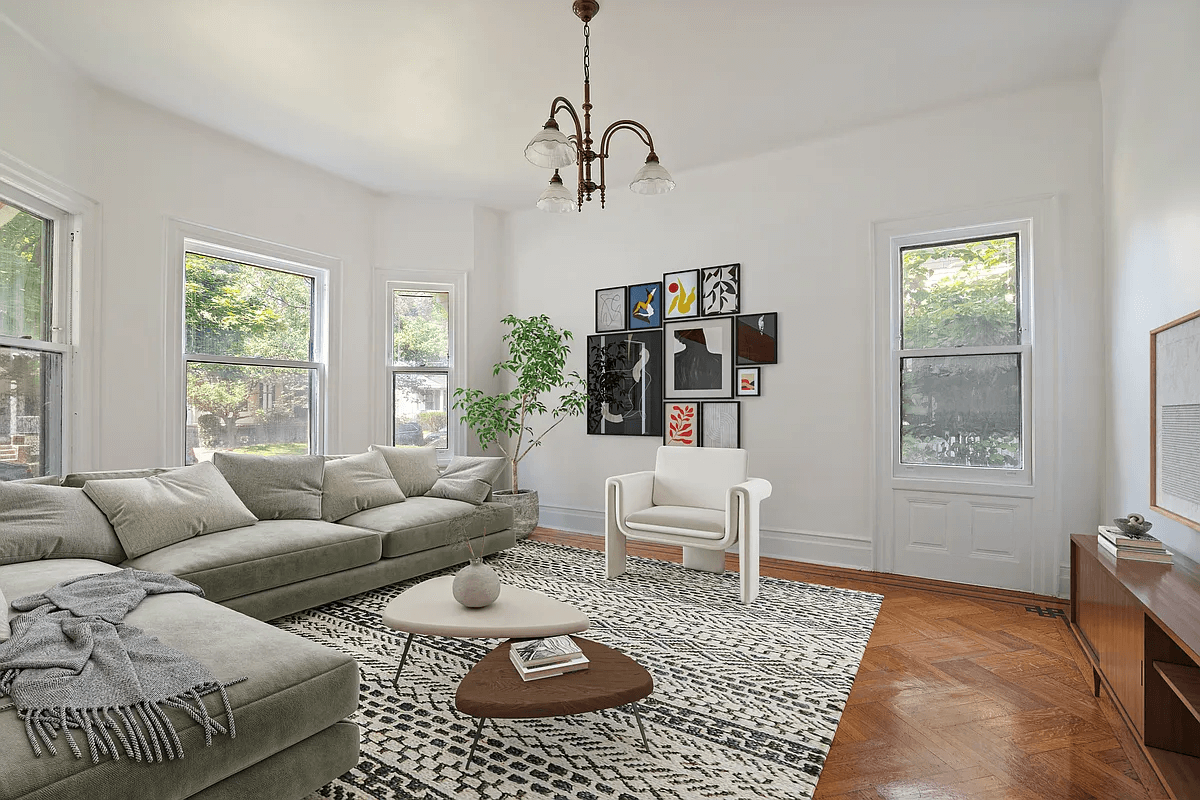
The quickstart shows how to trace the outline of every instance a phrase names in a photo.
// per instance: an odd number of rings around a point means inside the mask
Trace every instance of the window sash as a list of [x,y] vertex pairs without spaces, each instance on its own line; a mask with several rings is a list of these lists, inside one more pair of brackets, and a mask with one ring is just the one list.
[[451,452],[451,446],[452,432],[450,422],[450,414],[452,403],[452,394],[454,389],[449,367],[425,367],[409,368],[401,366],[394,366],[389,371],[389,380],[391,392],[390,415],[391,421],[389,438],[393,446],[397,445],[395,433],[397,412],[396,405],[395,379],[397,375],[433,375],[444,376],[446,384],[445,412],[447,416],[446,427],[446,436],[441,445],[437,446],[438,451]]
[[[456,357],[458,342],[456,331],[462,322],[459,318],[465,307],[465,287],[445,281],[440,274],[430,281],[397,279],[383,281],[384,295],[383,309],[386,323],[383,327],[383,357],[387,396],[387,441],[395,441],[395,374],[446,375],[446,411],[447,417],[445,446],[438,448],[439,460],[446,461],[458,448],[459,414],[453,410],[453,395],[458,386],[460,365]],[[395,349],[394,298],[396,292],[429,293],[446,294],[448,299],[447,318],[447,364],[412,366],[393,362]]]

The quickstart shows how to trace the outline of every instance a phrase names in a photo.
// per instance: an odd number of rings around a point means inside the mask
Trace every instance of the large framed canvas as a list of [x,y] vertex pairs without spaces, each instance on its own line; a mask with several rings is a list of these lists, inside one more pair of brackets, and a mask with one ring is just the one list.
[[665,405],[665,420],[664,445],[669,446],[695,447],[699,445],[700,427],[700,404],[695,401],[668,401]]
[[736,341],[736,366],[749,366],[778,363],[777,330],[777,313],[771,312],[760,314],[749,314],[736,317],[735,329]]
[[701,272],[701,316],[733,314],[740,313],[741,277],[740,263],[720,266],[703,268]]
[[701,447],[736,448],[740,447],[740,403],[734,401],[730,402],[702,402],[701,419]]
[[665,358],[664,395],[667,399],[694,399],[729,398],[733,396],[732,331],[732,318],[708,319],[699,318],[694,320],[667,322],[664,327]]
[[698,316],[699,312],[698,294],[699,270],[694,269],[663,274],[664,299],[664,320],[692,318]]
[[661,330],[611,334],[600,334],[587,337],[587,433],[605,435],[662,436],[664,404],[662,375],[663,371],[663,342]]
[[596,332],[601,333],[621,331],[626,329],[626,286],[619,286],[610,288],[596,290]]
[[1200,310],[1151,331],[1150,359],[1151,433],[1150,441],[1151,485],[1151,506],[1155,511],[1200,531],[1200,394]]
[[662,326],[662,283],[657,282],[638,284],[629,286],[626,304],[628,311],[627,318],[628,328],[632,330],[658,328]]

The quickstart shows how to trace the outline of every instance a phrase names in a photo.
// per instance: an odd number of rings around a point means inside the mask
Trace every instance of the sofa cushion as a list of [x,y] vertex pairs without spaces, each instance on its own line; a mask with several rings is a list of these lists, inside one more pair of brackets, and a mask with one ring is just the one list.
[[169,573],[193,582],[203,588],[208,599],[217,602],[372,563],[381,557],[380,536],[375,532],[318,520],[269,520],[246,527],[189,539],[129,560],[123,566],[151,571]]
[[508,460],[501,457],[455,456],[431,488],[426,492],[426,496],[455,500],[477,505],[483,503],[492,491],[492,485],[499,479]]
[[321,519],[322,489],[325,460],[322,455],[289,455],[267,456],[219,451],[214,454],[213,462],[248,509],[260,520],[285,519]]
[[[166,710],[178,732],[186,757],[152,765],[126,760],[92,762],[82,736],[76,734],[86,757],[76,760],[58,737],[59,755],[34,758],[23,722],[12,712],[0,713],[0,751],[3,755],[0,800],[50,800],[54,798],[85,798],[95,800],[182,800],[339,722],[356,711],[360,685],[357,665],[351,657],[188,593],[148,596],[124,621],[201,661],[220,680],[248,679],[227,689],[237,727],[237,739],[214,735],[211,747],[206,747],[203,729],[182,711]],[[0,585],[9,598],[40,592],[73,576],[116,569],[96,562],[62,560],[0,566]],[[204,702],[214,712],[220,710],[220,699],[209,695]],[[49,572],[40,566],[53,563],[74,568]],[[38,575],[27,574],[26,567],[41,567]]]
[[200,463],[150,477],[87,481],[83,490],[108,517],[128,557],[133,558],[191,537],[254,524],[257,520],[236,495],[217,468],[209,462]]
[[127,557],[109,521],[82,489],[26,483],[0,482],[0,565],[37,559],[90,558],[116,565]]
[[722,538],[725,534],[726,515],[724,511],[687,506],[676,506],[656,505],[644,510],[635,512],[626,517],[624,523],[627,528],[637,531],[695,536],[717,540]]
[[439,477],[436,447],[399,447],[380,445],[371,445],[369,449],[382,453],[396,482],[406,497],[422,496],[427,493]]
[[669,447],[658,447],[656,462],[652,501],[655,505],[700,507],[716,510],[725,510],[729,488],[748,480],[747,450],[741,449]]
[[328,521],[336,521],[362,510],[404,501],[405,497],[392,475],[382,454],[376,451],[368,452],[326,462],[324,471],[321,519]]
[[10,638],[11,630],[7,614],[9,608],[9,604],[5,597],[2,589],[0,589],[0,643]]
[[63,482],[63,476],[59,475],[47,475],[28,478],[18,479],[10,482],[20,484],[31,484],[61,486]]
[[382,536],[382,557],[389,558],[403,556],[448,544],[453,540],[455,521],[465,521],[467,535],[472,538],[509,529],[512,524],[512,508],[503,504],[490,502],[477,506],[458,501],[428,497],[411,497],[406,502],[359,512],[342,520],[344,524],[379,532]]
[[88,480],[103,480],[151,477],[171,470],[167,468],[149,468],[147,469],[136,469],[97,471],[76,473],[69,473],[62,480],[62,485],[81,489]]

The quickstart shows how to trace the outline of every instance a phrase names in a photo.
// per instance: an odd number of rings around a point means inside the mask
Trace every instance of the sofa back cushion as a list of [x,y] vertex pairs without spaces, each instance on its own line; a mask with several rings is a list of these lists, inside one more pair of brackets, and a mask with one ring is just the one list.
[[241,501],[217,468],[211,462],[202,462],[148,477],[87,481],[83,490],[107,516],[128,557],[132,558],[195,536],[254,524],[258,520]]
[[0,482],[0,565],[50,558],[89,558],[116,565],[125,560],[126,554],[112,526],[103,513],[81,489],[28,483]]
[[724,510],[729,488],[748,480],[747,450],[727,448],[692,448],[663,446],[658,448],[652,498],[654,505],[686,506]]
[[493,484],[500,478],[508,460],[502,457],[455,456],[445,470],[426,494],[425,496],[462,501],[475,505],[481,505],[491,493]]
[[260,520],[295,519],[320,520],[322,511],[322,487],[325,459],[322,455],[287,455],[267,456],[217,451],[213,457],[213,462],[237,495],[251,512]]
[[144,469],[111,470],[74,473],[69,473],[62,480],[61,485],[76,488],[82,488],[88,480],[102,480],[149,477],[167,472],[170,468],[148,468]]
[[398,485],[406,497],[424,496],[439,478],[437,459],[437,450],[433,447],[398,447],[379,445],[371,445],[369,450],[382,453],[389,469]]
[[59,475],[47,475],[28,478],[19,479],[9,482],[13,483],[26,484],[51,485],[56,486],[62,485],[63,480],[63,476]]
[[360,511],[379,506],[404,501],[405,497],[388,467],[383,455],[376,450],[339,459],[325,461],[324,471],[321,518],[327,521],[336,521]]

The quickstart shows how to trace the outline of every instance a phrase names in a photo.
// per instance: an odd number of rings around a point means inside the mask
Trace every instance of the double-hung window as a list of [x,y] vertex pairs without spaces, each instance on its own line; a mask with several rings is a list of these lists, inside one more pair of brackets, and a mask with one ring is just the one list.
[[908,236],[893,240],[894,313],[893,318],[894,432],[894,462],[896,476],[1027,484],[1031,482],[1031,387],[1032,349],[1029,288],[1030,232],[1027,222],[973,227],[946,234]]
[[0,481],[62,473],[64,456],[65,376],[70,360],[70,277],[71,249],[70,214],[7,185],[0,185]]
[[188,238],[184,248],[184,368],[186,384],[185,463],[209,459],[215,450],[265,454],[299,454],[321,452],[325,363],[325,322],[328,272],[322,269]]
[[391,436],[393,445],[434,446],[440,450],[449,451],[451,434],[448,422],[448,395],[454,387],[453,338],[452,313],[455,300],[453,286],[442,284],[423,284],[388,282],[387,289],[391,322],[388,367],[392,412]]

